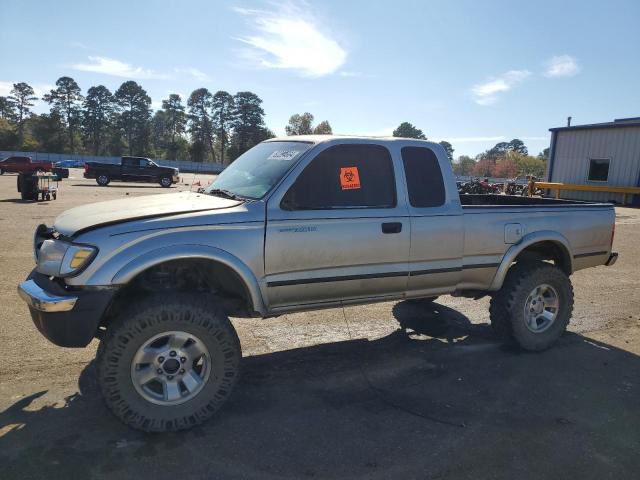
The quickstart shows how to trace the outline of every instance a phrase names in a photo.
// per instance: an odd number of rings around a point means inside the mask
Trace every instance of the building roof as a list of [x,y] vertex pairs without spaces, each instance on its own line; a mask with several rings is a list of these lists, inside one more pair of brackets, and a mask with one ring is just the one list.
[[636,127],[640,125],[640,117],[631,117],[625,118],[615,119],[611,122],[589,124],[570,126],[550,128],[551,132],[575,130],[603,129],[614,128]]

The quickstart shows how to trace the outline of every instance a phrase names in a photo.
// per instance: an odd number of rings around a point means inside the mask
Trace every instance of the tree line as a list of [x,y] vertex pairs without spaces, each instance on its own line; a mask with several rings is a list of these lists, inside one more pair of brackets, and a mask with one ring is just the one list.
[[118,156],[125,154],[167,159],[189,159],[200,162],[207,161],[229,163],[256,144],[275,135],[265,125],[261,98],[253,92],[243,91],[233,95],[225,91],[210,92],[207,88],[198,88],[191,93],[184,104],[180,95],[173,93],[163,100],[161,108],[152,114],[151,99],[143,87],[134,81],[125,81],[114,93],[102,85],[90,87],[84,96],[80,87],[72,77],[58,78],[54,88],[40,98],[51,106],[49,113],[35,114],[31,109],[39,99],[30,85],[24,82],[16,83],[8,96],[0,96],[0,150],[19,150]]
[[[523,141],[517,138],[507,142],[500,142],[490,149],[479,154],[474,158],[462,154],[455,161],[453,156],[454,150],[451,144],[446,141],[438,142],[444,149],[449,159],[452,163],[454,173],[459,176],[467,176],[511,178],[533,175],[540,178],[545,175],[549,149],[545,149],[536,156],[530,156],[527,148]],[[403,122],[393,132],[394,137],[414,138],[427,140],[427,138],[423,131],[408,122]]]
[[[163,100],[159,110],[152,112],[151,99],[143,87],[134,81],[126,81],[113,93],[103,85],[91,86],[83,96],[81,88],[73,78],[65,76],[57,80],[54,88],[40,99],[50,105],[50,113],[36,114],[31,109],[39,99],[30,85],[24,82],[15,83],[9,95],[0,97],[0,150],[46,151],[52,153],[72,153],[115,156],[128,155],[145,156],[162,159],[188,159],[200,162],[211,161],[227,164],[261,141],[276,136],[265,125],[262,101],[257,94],[247,91],[238,92],[233,95],[225,91],[210,92],[207,88],[198,88],[191,93],[184,104],[180,95],[173,93]],[[505,177],[509,178],[531,174],[541,177],[545,174],[548,148],[535,157],[529,155],[527,148],[521,140],[515,139],[500,143],[473,158],[463,155],[454,160],[454,147],[447,141],[440,142],[452,164],[456,175]],[[326,119],[314,125],[314,116],[308,112],[292,115],[284,129],[287,135],[332,134],[332,127]],[[409,122],[403,122],[392,132],[395,137],[427,139],[423,131]]]

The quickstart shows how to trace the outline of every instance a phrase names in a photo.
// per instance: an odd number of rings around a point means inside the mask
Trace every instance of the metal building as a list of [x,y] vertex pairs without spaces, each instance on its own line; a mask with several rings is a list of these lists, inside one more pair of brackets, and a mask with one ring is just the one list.
[[[611,122],[551,128],[551,141],[547,174],[547,181],[589,185],[601,185],[634,187],[640,185],[640,117],[617,119]],[[598,201],[622,201],[622,194],[617,193],[578,191],[562,191],[562,198]],[[634,195],[633,204],[640,205],[640,195]]]

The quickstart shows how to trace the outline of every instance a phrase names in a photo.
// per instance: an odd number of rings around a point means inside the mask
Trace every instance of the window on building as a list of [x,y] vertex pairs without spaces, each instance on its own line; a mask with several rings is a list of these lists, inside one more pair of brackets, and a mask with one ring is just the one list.
[[393,208],[396,203],[395,179],[390,154],[385,147],[374,145],[340,145],[321,152],[303,171],[283,199],[281,206],[289,210],[315,210],[349,208]]
[[414,207],[422,208],[429,207],[435,207],[443,205],[445,201],[445,194],[443,178],[437,158],[434,152],[430,149],[422,147],[404,147],[401,152],[406,176],[410,204]]
[[588,178],[589,181],[599,181],[606,182],[608,179],[610,160],[608,159],[590,159]]

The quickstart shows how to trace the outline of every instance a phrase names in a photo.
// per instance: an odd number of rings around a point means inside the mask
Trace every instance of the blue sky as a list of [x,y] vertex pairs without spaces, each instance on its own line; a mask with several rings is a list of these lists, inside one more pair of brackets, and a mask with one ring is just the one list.
[[27,81],[41,94],[63,75],[73,76],[84,90],[100,83],[114,91],[124,80],[135,79],[148,91],[156,107],[171,92],[187,95],[197,87],[226,91],[254,90],[264,101],[267,126],[282,135],[290,114],[311,111],[318,121],[329,119],[335,133],[387,135],[403,120],[420,127],[430,139],[451,141],[457,155],[479,153],[499,141],[521,137],[534,155],[549,145],[549,127],[563,125],[570,114],[575,125],[640,115],[640,1],[372,1],[187,1],[111,1],[107,2],[0,0],[0,95],[6,95],[12,82]]

